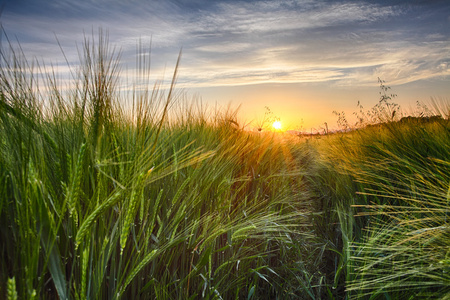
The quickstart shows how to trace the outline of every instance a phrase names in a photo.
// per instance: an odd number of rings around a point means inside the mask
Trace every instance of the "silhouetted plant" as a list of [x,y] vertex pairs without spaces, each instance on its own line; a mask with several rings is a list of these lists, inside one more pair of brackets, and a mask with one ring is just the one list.
[[268,128],[270,128],[275,121],[280,121],[280,118],[274,115],[274,114],[267,105],[266,107],[265,105],[265,111],[264,116],[262,120],[257,122],[256,124],[256,128],[258,132],[260,132]]
[[338,118],[337,123],[340,128],[345,131],[346,130],[350,128],[348,121],[346,117],[346,115],[344,111],[341,112],[333,111],[333,114],[337,116]]

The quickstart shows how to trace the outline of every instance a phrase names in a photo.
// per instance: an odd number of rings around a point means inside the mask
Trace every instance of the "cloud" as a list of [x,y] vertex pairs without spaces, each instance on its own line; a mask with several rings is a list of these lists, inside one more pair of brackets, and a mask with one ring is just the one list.
[[25,52],[37,57],[47,58],[51,61],[63,59],[55,39],[56,35],[70,62],[74,64],[78,61],[78,50],[85,36],[90,37],[100,26],[109,33],[109,42],[120,49],[125,74],[133,74],[137,43],[141,39],[145,45],[151,40],[152,61],[151,66],[155,79],[171,71],[176,61],[179,49],[183,48],[179,82],[181,86],[190,87],[254,84],[272,82],[327,82],[344,85],[359,85],[372,84],[378,76],[400,83],[448,75],[450,44],[447,31],[430,27],[433,16],[429,15],[429,23],[413,27],[421,12],[404,5],[347,1],[329,1],[323,2],[303,0],[293,1],[203,1],[190,2],[183,0],[146,2],[142,0],[135,0],[130,2],[97,0],[71,2],[67,1],[50,2],[41,0],[21,7],[15,6],[4,11],[2,21],[7,31],[11,30],[20,40]]
[[[337,3],[330,5],[310,3],[307,9],[292,10],[289,6],[281,7],[272,2],[242,4],[234,3],[220,5],[197,25],[196,31],[189,35],[193,37],[189,54],[193,68],[188,68],[194,84],[215,85],[232,84],[234,79],[237,85],[271,82],[303,82],[332,81],[338,84],[372,84],[378,76],[387,76],[399,83],[448,75],[442,62],[448,60],[449,56],[447,50],[450,44],[442,33],[431,33],[425,37],[419,36],[423,29],[407,26],[406,19],[411,18],[402,7],[385,6],[363,3]],[[399,22],[403,23],[398,30],[392,30],[391,26]],[[440,45],[427,43],[425,39],[437,41]],[[198,61],[207,66],[195,65]],[[194,37],[210,37],[204,39]],[[196,76],[197,71],[202,74]],[[279,76],[273,74],[284,74]]]

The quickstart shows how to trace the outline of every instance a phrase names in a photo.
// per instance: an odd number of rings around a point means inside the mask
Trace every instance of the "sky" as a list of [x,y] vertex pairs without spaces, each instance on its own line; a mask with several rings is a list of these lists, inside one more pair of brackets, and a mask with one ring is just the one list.
[[178,72],[177,89],[187,94],[188,99],[201,99],[204,104],[213,107],[239,107],[239,117],[242,123],[260,124],[268,107],[272,114],[281,120],[284,129],[321,130],[325,122],[331,127],[336,126],[337,117],[332,111],[344,111],[350,121],[359,101],[367,110],[374,106],[380,99],[378,78],[382,78],[397,96],[394,100],[407,112],[414,111],[417,101],[428,104],[431,97],[446,102],[450,101],[450,1],[425,0],[323,1],[299,0],[280,1],[158,0],[80,0],[76,1],[20,0],[0,0],[1,9],[0,22],[9,39],[18,41],[26,55],[53,65],[61,72],[68,72],[65,56],[72,67],[79,62],[78,52],[85,38],[98,37],[99,28],[108,34],[109,44],[120,52],[122,76],[131,78],[136,64],[136,49],[139,42],[151,49],[151,68],[152,80],[164,79],[170,82],[180,50],[182,54]]

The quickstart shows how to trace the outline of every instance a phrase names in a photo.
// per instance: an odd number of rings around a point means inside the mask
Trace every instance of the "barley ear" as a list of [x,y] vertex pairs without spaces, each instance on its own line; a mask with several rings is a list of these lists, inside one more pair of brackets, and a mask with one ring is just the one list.
[[77,225],[78,223],[78,215],[75,209],[76,202],[79,197],[81,188],[80,185],[83,172],[83,168],[82,166],[86,150],[86,145],[85,143],[80,147],[80,151],[78,157],[77,164],[75,170],[75,174],[73,178],[71,186],[67,195],[67,202],[69,213],[69,215],[73,217]]
[[83,298],[85,299],[88,298],[86,294],[87,271],[89,256],[89,247],[86,247],[83,251],[82,255],[82,259],[81,266],[82,267],[81,274],[81,286],[80,299]]
[[76,250],[84,237],[89,231],[90,228],[92,224],[100,214],[102,214],[105,210],[109,208],[118,202],[122,193],[120,191],[115,193],[111,196],[104,202],[100,205],[84,220],[79,229],[76,236],[75,240],[75,244]]
[[158,250],[154,249],[144,257],[140,263],[132,270],[126,279],[124,284],[123,285],[119,294],[120,295],[124,292],[126,288],[131,282],[134,278],[149,262],[155,258],[158,253]]
[[126,215],[122,228],[120,237],[121,255],[126,244],[130,230],[131,226],[134,222],[136,211],[138,206],[139,198],[140,193],[141,195],[142,188],[143,174],[140,174],[134,187],[130,197],[127,210]]

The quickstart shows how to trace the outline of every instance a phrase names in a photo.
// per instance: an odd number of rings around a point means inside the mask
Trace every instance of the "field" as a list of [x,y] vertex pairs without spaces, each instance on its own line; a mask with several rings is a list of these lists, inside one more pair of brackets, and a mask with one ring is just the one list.
[[[118,59],[102,40],[97,44],[86,42],[81,62],[69,89],[63,88],[56,74],[27,60],[20,52],[7,47],[1,51],[0,114],[0,298],[12,299],[377,299],[450,298],[450,231],[449,222],[450,144],[449,103],[436,101],[432,109],[424,108],[414,117],[401,119],[383,83],[380,104],[361,118],[369,123],[351,131],[307,138],[272,132],[251,132],[244,129],[233,110],[213,110],[185,99],[175,90],[176,68],[170,89],[151,83],[124,94],[117,79]],[[142,57],[137,64],[143,81],[149,71],[146,60]]]

